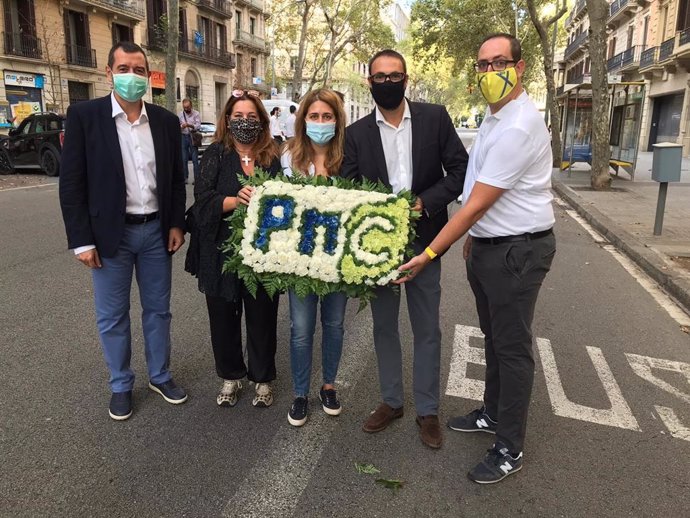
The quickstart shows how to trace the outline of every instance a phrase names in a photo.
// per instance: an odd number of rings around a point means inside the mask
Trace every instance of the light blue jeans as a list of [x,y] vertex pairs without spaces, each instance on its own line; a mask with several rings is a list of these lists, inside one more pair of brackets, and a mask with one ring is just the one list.
[[[290,307],[291,329],[290,349],[292,373],[295,396],[308,396],[310,388],[313,342],[319,296],[312,294],[300,299],[294,292],[290,290],[289,295]],[[342,293],[332,293],[321,298],[322,348],[322,366],[323,384],[333,384],[336,378],[342,351],[344,329],[343,324],[347,301],[346,295]]]
[[154,220],[143,224],[125,225],[124,235],[115,256],[110,258],[101,257],[102,268],[92,269],[97,325],[106,362],[110,372],[110,386],[113,393],[131,391],[134,383],[134,373],[130,366],[131,350],[130,297],[133,274],[135,270],[140,296],[145,351],[149,380],[157,385],[171,379],[169,368],[171,315],[170,310],[171,280],[171,259],[162,240],[159,220]]

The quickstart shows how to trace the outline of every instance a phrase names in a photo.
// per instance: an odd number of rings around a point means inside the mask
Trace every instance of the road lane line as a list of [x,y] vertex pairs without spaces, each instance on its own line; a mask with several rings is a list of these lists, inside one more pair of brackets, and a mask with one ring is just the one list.
[[656,358],[629,353],[624,353],[633,371],[640,377],[667,392],[690,404],[690,395],[681,391],[666,381],[654,375],[651,369],[656,369],[679,374],[684,375],[690,384],[690,364],[682,362]]
[[57,187],[57,182],[53,183],[51,183],[36,185],[28,186],[16,187],[4,189],[0,189],[0,193],[7,192],[37,188],[52,186],[53,187]]
[[690,428],[683,426],[673,409],[666,407],[655,405],[655,408],[662,421],[669,431],[672,437],[690,441]]
[[484,381],[473,379],[467,377],[467,367],[468,363],[484,366],[486,365],[484,349],[479,347],[470,347],[470,337],[480,338],[483,344],[484,335],[479,327],[455,325],[455,333],[449,374],[446,389],[446,395],[479,401],[483,401]]
[[[254,465],[237,490],[228,501],[222,515],[229,518],[281,518],[293,515],[302,493],[307,486],[332,434],[339,425],[337,418],[329,417],[321,410],[318,398],[314,398],[310,403],[309,421],[298,430],[287,423],[287,408],[280,410],[284,412],[279,429],[266,449],[266,454]],[[348,398],[374,353],[372,343],[372,327],[370,318],[363,323],[364,314],[355,317],[346,330],[347,344],[340,365],[338,377],[339,396],[347,413]]]
[[623,268],[650,294],[660,307],[666,311],[680,326],[690,326],[690,316],[667,294],[663,291],[655,281],[644,272],[630,259],[612,245],[585,220],[573,210],[567,209],[567,205],[559,198],[555,198],[557,204],[562,207],[564,211],[587,231],[597,244],[612,255]]

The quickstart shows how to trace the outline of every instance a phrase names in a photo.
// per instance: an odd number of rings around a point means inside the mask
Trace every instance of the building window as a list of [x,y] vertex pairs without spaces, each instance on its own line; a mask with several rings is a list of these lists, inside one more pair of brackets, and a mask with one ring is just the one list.
[[112,26],[112,35],[113,45],[124,41],[133,42],[133,29],[129,26],[113,23]]
[[87,14],[80,12],[65,9],[63,15],[65,35],[65,42],[67,63],[69,64],[95,68],[97,67],[95,51],[91,48],[90,43],[89,20]]
[[242,21],[241,15],[243,14],[239,11],[235,11],[236,37],[239,38],[241,33],[242,25]]
[[72,81],[68,81],[68,91],[69,101],[70,105],[80,102],[86,101],[91,98],[90,93],[90,84],[81,82]]
[[256,27],[256,20],[254,17],[250,17],[250,25],[249,23],[250,34],[254,35],[256,32],[255,33]]
[[251,58],[250,63],[250,70],[252,78],[257,77],[257,59],[255,58]]

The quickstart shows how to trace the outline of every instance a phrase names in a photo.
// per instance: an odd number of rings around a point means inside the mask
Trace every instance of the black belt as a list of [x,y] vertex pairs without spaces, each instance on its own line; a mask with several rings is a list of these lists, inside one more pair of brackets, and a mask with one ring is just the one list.
[[125,224],[142,224],[158,219],[158,212],[154,212],[149,214],[125,214]]
[[508,242],[527,241],[539,239],[553,234],[553,229],[546,230],[532,233],[526,233],[519,235],[495,237],[488,238],[482,237],[472,237],[472,243],[490,244],[494,245]]

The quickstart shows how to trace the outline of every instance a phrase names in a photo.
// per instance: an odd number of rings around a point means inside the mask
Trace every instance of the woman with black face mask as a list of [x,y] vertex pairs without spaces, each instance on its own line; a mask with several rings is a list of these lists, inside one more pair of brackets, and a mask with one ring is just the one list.
[[[219,118],[214,143],[210,145],[203,155],[200,174],[194,188],[195,203],[188,212],[194,222],[189,230],[192,235],[185,268],[198,278],[199,290],[205,294],[209,317],[212,343],[217,375],[224,381],[217,396],[217,404],[221,406],[235,406],[245,377],[255,383],[255,396],[252,403],[255,407],[268,407],[273,401],[271,382],[276,376],[275,360],[278,295],[272,298],[259,286],[255,299],[236,275],[221,272],[227,255],[219,250],[230,234],[229,226],[224,220],[241,204],[248,204],[254,188],[241,186],[237,175],[253,176],[256,167],[276,176],[282,171],[277,147],[270,133],[268,113],[256,94],[242,90],[234,90]],[[244,361],[241,331],[243,309],[246,316],[248,365]]]

